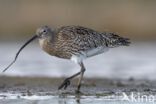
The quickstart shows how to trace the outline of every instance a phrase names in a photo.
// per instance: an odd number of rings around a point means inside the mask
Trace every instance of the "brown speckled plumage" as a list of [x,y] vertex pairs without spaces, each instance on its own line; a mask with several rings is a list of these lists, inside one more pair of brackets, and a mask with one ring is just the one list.
[[71,55],[76,55],[80,54],[85,51],[89,51],[90,50],[101,46],[106,47],[114,47],[122,45],[129,45],[129,43],[128,39],[124,38],[123,38],[119,36],[114,33],[108,32],[98,32],[91,29],[79,26],[64,26],[57,29],[54,29],[52,33],[49,35],[53,35],[53,39],[49,39],[52,37],[50,37],[44,40],[43,49],[48,53],[51,55],[53,55],[62,58],[70,59],[73,56]]
[[50,54],[50,55],[55,56],[61,58],[70,59],[75,62],[79,64],[81,68],[81,71],[64,80],[64,81],[59,87],[59,89],[63,88],[66,89],[70,84],[70,80],[75,77],[79,75],[80,75],[80,77],[78,83],[77,92],[79,92],[81,85],[81,81],[83,77],[84,71],[85,73],[85,68],[83,64],[83,59],[99,54],[103,53],[105,51],[109,49],[107,48],[111,48],[119,46],[127,46],[130,44],[129,39],[120,37],[120,36],[115,33],[109,32],[98,32],[94,30],[87,28],[79,26],[64,26],[59,28],[53,29],[51,29],[47,26],[43,26],[45,27],[38,28],[36,33],[39,38],[39,42],[43,50]]

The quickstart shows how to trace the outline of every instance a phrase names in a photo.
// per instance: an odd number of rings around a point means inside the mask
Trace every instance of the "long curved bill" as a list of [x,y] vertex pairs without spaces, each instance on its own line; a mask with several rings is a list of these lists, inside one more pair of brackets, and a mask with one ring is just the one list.
[[18,57],[20,52],[23,50],[21,49],[24,49],[27,45],[38,37],[39,36],[35,35],[30,39],[20,48],[16,54],[15,58],[14,59],[2,72],[5,72],[9,67],[10,69],[10,65],[11,66],[14,64]]

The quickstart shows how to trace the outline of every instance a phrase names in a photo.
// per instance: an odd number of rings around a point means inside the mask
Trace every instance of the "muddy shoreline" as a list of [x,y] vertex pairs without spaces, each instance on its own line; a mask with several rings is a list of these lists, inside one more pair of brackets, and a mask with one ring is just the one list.
[[[65,90],[57,90],[59,85],[60,85],[64,78],[45,78],[39,77],[35,78],[21,77],[11,77],[1,76],[0,79],[0,93],[7,93],[5,92],[14,93],[20,93],[24,96],[40,95],[44,96],[45,95],[49,95],[56,96],[60,94],[71,95],[75,95],[75,92],[77,79],[72,80],[71,85]],[[122,92],[129,94],[132,92],[139,92],[145,95],[150,95],[148,94],[156,95],[156,81],[140,80],[134,80],[133,78],[127,79],[129,80],[110,79],[91,78],[85,78],[82,83],[83,83],[81,90],[82,93],[79,95],[92,96],[106,96],[119,94]]]

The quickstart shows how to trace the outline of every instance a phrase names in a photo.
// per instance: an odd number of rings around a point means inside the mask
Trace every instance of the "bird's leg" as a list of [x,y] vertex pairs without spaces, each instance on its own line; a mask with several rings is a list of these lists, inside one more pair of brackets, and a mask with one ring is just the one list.
[[62,84],[58,87],[59,90],[63,88],[66,89],[70,84],[70,80],[75,77],[79,75],[81,72],[81,71],[65,79]]
[[80,73],[81,71],[80,76],[78,83],[78,86],[76,92],[76,93],[80,93],[81,81],[82,81],[85,70],[86,70],[83,63],[82,62],[79,64],[81,67],[81,69]]
[[70,84],[70,80],[79,75],[80,73],[80,77],[78,82],[78,86],[76,92],[79,93],[80,91],[79,92],[81,85],[81,81],[83,78],[84,73],[86,69],[85,68],[82,62],[79,64],[81,68],[81,71],[65,79],[62,84],[58,87],[59,90],[63,88],[66,89]]

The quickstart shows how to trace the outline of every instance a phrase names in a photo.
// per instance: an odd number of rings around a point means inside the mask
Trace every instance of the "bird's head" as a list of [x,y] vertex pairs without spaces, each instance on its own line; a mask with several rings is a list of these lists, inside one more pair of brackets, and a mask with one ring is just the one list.
[[39,27],[36,31],[36,36],[37,34],[38,38],[42,39],[47,38],[47,37],[52,35],[52,31],[50,27],[46,26],[41,26],[43,27]]

